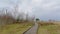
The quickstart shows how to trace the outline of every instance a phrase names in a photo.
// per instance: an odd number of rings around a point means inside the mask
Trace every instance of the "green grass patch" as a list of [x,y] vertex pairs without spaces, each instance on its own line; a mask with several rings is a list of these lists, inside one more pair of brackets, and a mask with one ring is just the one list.
[[33,26],[33,23],[21,23],[19,24],[13,24],[2,26],[0,26],[0,34],[21,34],[26,31],[26,30],[32,26]]

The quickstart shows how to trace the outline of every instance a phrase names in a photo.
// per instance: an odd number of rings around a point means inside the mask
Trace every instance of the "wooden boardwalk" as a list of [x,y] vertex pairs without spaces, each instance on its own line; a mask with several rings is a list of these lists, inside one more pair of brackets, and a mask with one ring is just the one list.
[[38,24],[36,22],[35,25],[30,29],[26,32],[23,34],[37,34]]

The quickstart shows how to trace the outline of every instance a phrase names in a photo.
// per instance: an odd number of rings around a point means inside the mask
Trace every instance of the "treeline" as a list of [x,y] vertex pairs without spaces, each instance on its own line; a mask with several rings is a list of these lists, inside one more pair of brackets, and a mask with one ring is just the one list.
[[29,16],[28,12],[26,15],[24,12],[20,12],[20,14],[16,8],[15,7],[13,11],[11,10],[9,11],[8,9],[4,9],[0,10],[0,25],[12,24],[17,23],[21,23],[29,21],[34,21],[35,17],[31,16]]

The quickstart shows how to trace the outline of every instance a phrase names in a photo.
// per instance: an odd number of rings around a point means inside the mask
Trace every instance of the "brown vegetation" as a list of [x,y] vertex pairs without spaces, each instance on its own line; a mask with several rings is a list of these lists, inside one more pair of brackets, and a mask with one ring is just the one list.
[[45,25],[54,25],[56,23],[50,22],[38,22],[38,24],[42,26]]

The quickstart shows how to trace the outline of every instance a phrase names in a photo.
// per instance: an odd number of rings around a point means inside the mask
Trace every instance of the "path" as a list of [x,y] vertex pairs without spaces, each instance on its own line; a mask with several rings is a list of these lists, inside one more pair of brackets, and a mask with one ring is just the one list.
[[26,32],[23,34],[37,34],[38,25],[35,21],[35,25],[30,29]]

